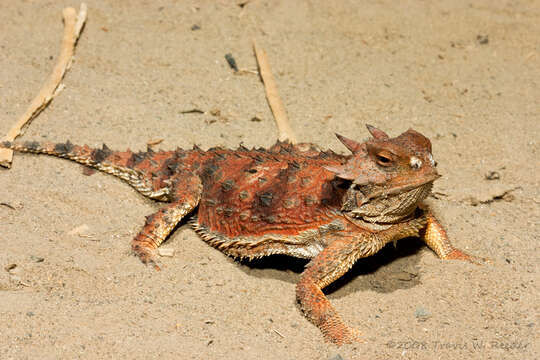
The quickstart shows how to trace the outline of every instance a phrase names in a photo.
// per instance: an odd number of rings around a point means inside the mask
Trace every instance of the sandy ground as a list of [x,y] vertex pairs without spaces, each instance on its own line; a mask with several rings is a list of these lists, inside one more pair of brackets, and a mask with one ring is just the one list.
[[[333,132],[361,140],[368,136],[363,124],[370,123],[396,135],[411,127],[431,138],[442,177],[435,186],[436,197],[430,200],[457,246],[493,260],[488,267],[440,260],[419,241],[409,239],[361,262],[326,293],[348,324],[361,330],[365,342],[339,348],[323,342],[319,330],[304,318],[295,304],[295,285],[305,263],[281,257],[251,264],[239,264],[202,242],[188,226],[179,227],[165,246],[176,250],[173,258],[162,258],[167,268],[159,273],[143,266],[129,251],[129,243],[148,215],[158,208],[119,180],[103,174],[83,177],[80,166],[57,158],[17,155],[12,170],[0,170],[0,359],[44,358],[279,359],[429,359],[533,359],[539,355],[539,234],[540,42],[540,1],[257,1],[190,1],[110,1],[89,1],[88,22],[77,48],[76,60],[65,81],[66,88],[32,124],[22,139],[65,141],[100,146],[103,141],[114,149],[144,149],[149,139],[163,139],[161,148],[228,146],[269,146],[276,137],[275,127],[257,75],[233,75],[223,56],[231,52],[241,69],[256,69],[250,41],[254,36],[267,51],[282,96],[299,139],[344,152]],[[5,133],[30,102],[55,63],[62,31],[61,8],[74,2],[3,0],[0,5],[0,133]],[[197,108],[207,114],[182,113]]]

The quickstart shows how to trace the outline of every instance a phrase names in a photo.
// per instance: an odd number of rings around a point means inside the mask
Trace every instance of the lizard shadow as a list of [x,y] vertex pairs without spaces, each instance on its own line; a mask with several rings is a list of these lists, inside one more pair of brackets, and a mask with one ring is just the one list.
[[[419,238],[407,238],[399,241],[396,248],[391,244],[387,245],[376,254],[365,258],[359,259],[356,263],[348,272],[324,289],[325,293],[331,297],[342,297],[355,292],[365,290],[370,290],[382,293],[388,293],[400,289],[407,289],[420,284],[420,278],[417,266],[419,259],[418,253],[426,246]],[[294,283],[298,282],[303,271],[309,260],[296,258],[284,255],[275,255],[249,261],[247,260],[239,261],[241,270],[251,276],[274,279]]]

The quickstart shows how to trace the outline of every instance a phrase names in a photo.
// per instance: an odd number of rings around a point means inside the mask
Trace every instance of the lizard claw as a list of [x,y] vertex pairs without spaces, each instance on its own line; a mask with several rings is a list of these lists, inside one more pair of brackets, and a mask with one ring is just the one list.
[[492,264],[492,261],[489,259],[476,256],[470,255],[456,248],[454,248],[448,255],[444,257],[444,259],[451,260],[462,260],[467,261],[476,265],[479,265]]
[[153,267],[155,271],[161,271],[161,269],[165,266],[155,258],[151,258],[147,263],[147,265],[149,265]]
[[470,259],[468,259],[468,261],[476,265],[492,265],[493,263],[492,259],[475,256],[470,255]]
[[146,265],[152,266],[156,271],[160,271],[163,267],[163,266],[159,260],[157,258],[155,249],[151,249],[139,247],[134,246],[133,249],[134,253],[141,261],[143,263]]

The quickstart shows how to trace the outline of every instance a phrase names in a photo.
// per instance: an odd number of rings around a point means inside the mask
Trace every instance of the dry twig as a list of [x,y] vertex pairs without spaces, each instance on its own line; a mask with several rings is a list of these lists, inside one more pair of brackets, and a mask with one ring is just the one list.
[[253,40],[253,46],[259,68],[260,75],[265,87],[267,100],[271,109],[278,128],[278,139],[281,141],[288,141],[294,144],[298,142],[290,125],[286,111],[278,92],[277,86],[273,77],[266,52],[258,47],[255,40]]
[[[63,10],[64,28],[64,32],[60,54],[56,66],[36,97],[35,97],[26,111],[18,120],[8,132],[3,140],[12,141],[22,133],[24,127],[28,125],[30,121],[38,115],[62,89],[62,85],[60,83],[71,64],[75,46],[86,19],[87,7],[85,3],[81,3],[79,14],[77,15],[75,8],[68,7]],[[7,149],[0,149],[0,165],[6,167],[10,168],[14,151]]]

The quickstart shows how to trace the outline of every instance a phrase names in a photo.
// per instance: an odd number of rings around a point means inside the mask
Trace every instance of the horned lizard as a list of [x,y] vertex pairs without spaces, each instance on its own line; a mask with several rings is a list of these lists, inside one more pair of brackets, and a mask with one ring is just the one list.
[[100,150],[69,143],[3,142],[0,146],[21,152],[40,153],[69,159],[121,178],[143,195],[166,204],[147,218],[142,229],[132,241],[131,248],[142,262],[160,270],[155,251],[182,219],[192,215],[191,223],[196,232],[209,244],[232,257],[252,259],[274,254],[281,254],[310,259],[296,287],[296,297],[305,316],[322,331],[325,339],[339,345],[359,340],[357,331],[347,326],[325,296],[322,290],[349,270],[358,259],[376,253],[386,244],[406,237],[420,236],[441,259],[459,259],[480,263],[482,259],[471,256],[452,246],[443,228],[429,210],[420,206],[431,190],[433,183],[438,177],[429,139],[411,129],[393,139],[384,132],[368,125],[372,138],[362,143],[337,135],[352,154],[342,155],[329,151],[320,151],[312,144],[291,145],[280,141],[268,149],[249,149],[241,147],[235,150],[214,148],[204,151],[195,146],[192,150],[128,152],[111,151],[105,144]]

